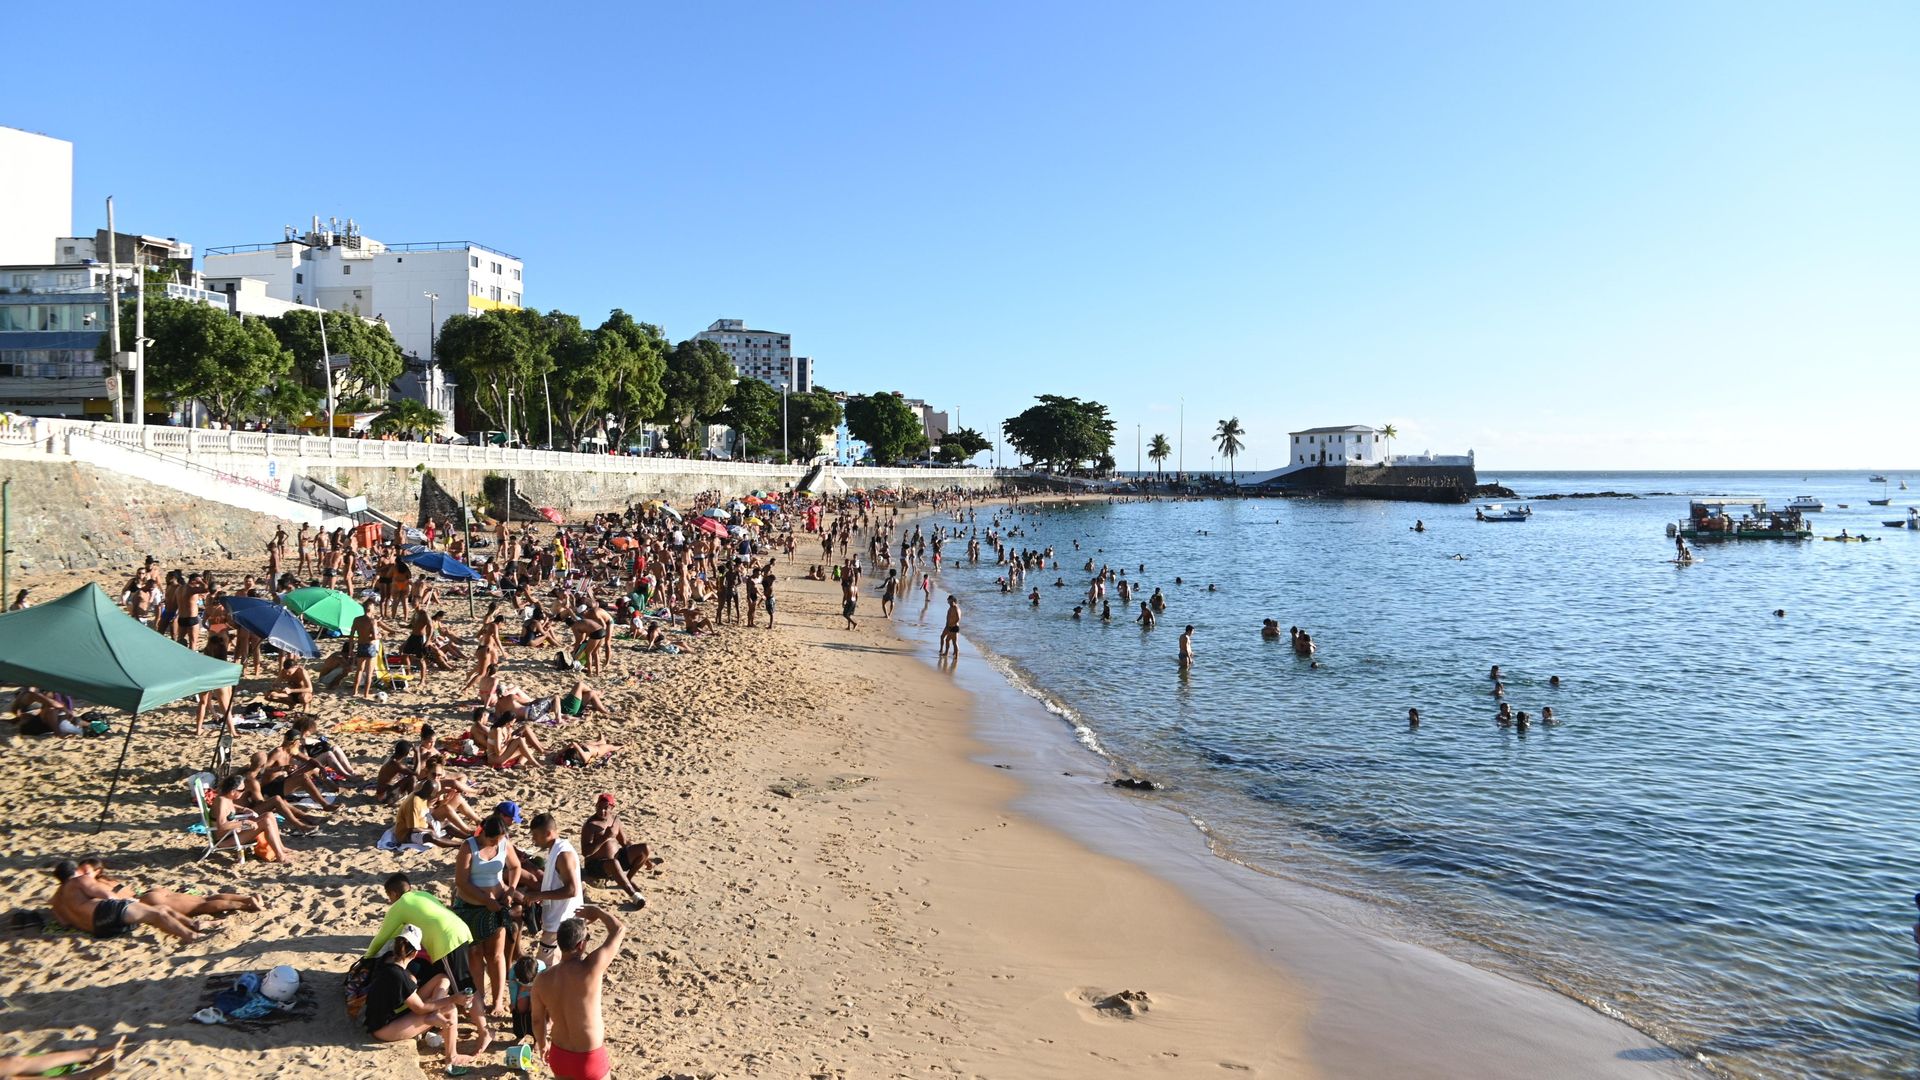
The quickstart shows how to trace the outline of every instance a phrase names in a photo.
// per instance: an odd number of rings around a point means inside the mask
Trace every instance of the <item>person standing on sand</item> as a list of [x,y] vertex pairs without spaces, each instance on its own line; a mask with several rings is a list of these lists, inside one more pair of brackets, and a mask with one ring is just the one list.
[[1192,642],[1195,626],[1188,624],[1179,639],[1178,650],[1178,668],[1183,671],[1191,669],[1194,661]]
[[531,834],[535,844],[545,849],[543,875],[538,891],[522,895],[524,900],[541,904],[541,933],[536,955],[550,966],[556,961],[557,934],[561,926],[579,910],[583,901],[582,867],[579,855],[569,841],[559,835],[553,815],[542,812],[531,821]]
[[771,629],[774,625],[776,603],[775,592],[775,576],[773,564],[771,558],[761,575],[761,585],[767,620],[767,627]]
[[[608,1080],[613,1062],[605,1045],[601,1005],[603,976],[620,949],[625,930],[615,918],[593,906],[579,908],[579,916],[561,923],[557,936],[562,959],[538,975],[532,986],[532,1028],[535,1052],[547,1062],[557,1080]],[[586,948],[590,932],[588,919],[600,922],[607,930],[606,940],[590,951]]]
[[951,649],[953,655],[957,660],[958,648],[958,636],[962,613],[957,597],[951,594],[948,598],[948,607],[944,627],[941,634],[939,646],[939,657],[946,657]]
[[[857,610],[858,596],[856,589],[856,575],[849,564],[842,569],[841,582],[843,596],[842,603],[842,613],[846,629],[851,631],[858,628],[854,617]],[[883,616],[890,608],[892,580],[890,577],[883,603]]]

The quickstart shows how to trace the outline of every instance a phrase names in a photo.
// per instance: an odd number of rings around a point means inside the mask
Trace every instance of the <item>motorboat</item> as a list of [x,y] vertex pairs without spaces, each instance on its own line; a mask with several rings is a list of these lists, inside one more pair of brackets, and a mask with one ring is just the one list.
[[1785,509],[1799,513],[1816,512],[1824,511],[1825,507],[1823,502],[1814,496],[1802,494],[1797,496],[1788,502]]
[[1697,499],[1691,502],[1687,519],[1667,526],[1668,537],[1679,536],[1691,540],[1744,540],[1757,539],[1807,540],[1813,532],[1804,524],[1799,511],[1792,509],[1771,510],[1761,498],[1728,498]]
[[1476,509],[1476,520],[1487,522],[1524,522],[1530,519],[1532,512],[1530,507],[1523,505],[1508,507],[1500,503],[1489,503]]
[[1887,477],[1879,474],[1874,474],[1869,477],[1869,483],[1887,483]]

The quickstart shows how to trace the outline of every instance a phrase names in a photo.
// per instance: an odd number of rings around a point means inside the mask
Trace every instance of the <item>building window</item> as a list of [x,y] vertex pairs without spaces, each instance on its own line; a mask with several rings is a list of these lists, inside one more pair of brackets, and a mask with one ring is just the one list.
[[470,257],[470,266],[477,269],[480,265],[480,261],[479,256],[475,255]]
[[512,279],[517,281],[521,280],[521,270],[518,268],[514,268],[511,272]]
[[497,262],[492,262],[490,265],[491,274],[498,275],[502,272],[502,265]]
[[342,275],[350,275],[352,268],[350,264],[342,264]]
[[296,284],[304,284],[304,275],[300,272],[296,272],[295,278]]
[[470,279],[469,285],[470,289],[470,296],[479,296],[481,287],[478,281]]
[[508,302],[517,307],[521,304],[521,294],[518,292],[510,292],[508,295]]

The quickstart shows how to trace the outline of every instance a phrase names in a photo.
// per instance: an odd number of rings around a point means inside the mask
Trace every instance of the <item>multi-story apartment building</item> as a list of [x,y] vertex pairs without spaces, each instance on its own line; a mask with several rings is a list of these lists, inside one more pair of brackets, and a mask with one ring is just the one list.
[[[523,306],[523,262],[514,256],[470,241],[388,244],[363,236],[354,220],[321,222],[316,216],[311,231],[299,236],[291,225],[280,242],[208,249],[202,267],[210,288],[227,289],[243,278],[262,279],[270,297],[385,321],[401,351],[428,362],[441,325],[452,315]],[[452,386],[431,363],[417,372],[430,407],[452,416]]]
[[714,342],[729,356],[740,375],[757,379],[777,388],[785,384],[792,393],[807,393],[813,390],[813,360],[809,357],[792,356],[789,335],[785,333],[750,329],[739,319],[718,319],[705,330],[695,335],[696,339]]
[[72,231],[72,143],[9,127],[0,127],[0,265],[32,265],[51,258],[54,241]]

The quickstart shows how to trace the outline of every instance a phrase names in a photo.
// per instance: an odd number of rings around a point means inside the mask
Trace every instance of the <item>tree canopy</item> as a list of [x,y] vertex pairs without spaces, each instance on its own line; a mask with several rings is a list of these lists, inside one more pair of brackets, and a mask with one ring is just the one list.
[[843,418],[843,410],[830,391],[816,387],[813,391],[789,395],[787,406],[790,431],[790,448],[793,456],[806,460],[818,453],[821,445],[833,436]]
[[1147,458],[1155,463],[1158,475],[1164,480],[1164,461],[1173,455],[1174,449],[1163,433],[1157,433],[1149,442],[1147,450]]
[[672,430],[675,445],[684,448],[692,445],[692,429],[696,423],[714,423],[729,401],[736,373],[731,360],[717,343],[705,340],[689,339],[679,343],[667,354],[660,383],[664,401],[655,419]]
[[[336,402],[354,399],[386,401],[390,384],[404,372],[404,359],[386,324],[372,323],[345,313],[329,311],[324,313],[325,347],[333,356],[350,358],[346,366],[334,373]],[[321,312],[297,309],[265,320],[281,344],[293,354],[295,376],[304,383],[324,393],[326,377],[320,365],[322,353]]]
[[[153,343],[146,348],[148,394],[168,399],[201,401],[213,417],[229,424],[248,419],[291,419],[287,411],[301,408],[302,394],[290,388],[294,358],[263,319],[236,317],[223,308],[158,295],[147,300],[146,335]],[[123,339],[133,341],[132,305],[123,310]]]
[[959,464],[984,451],[992,449],[993,444],[978,431],[969,427],[948,432],[939,442],[938,453],[940,460],[952,464]]
[[868,445],[875,462],[889,464],[917,456],[927,448],[922,421],[898,394],[884,392],[850,398],[845,406],[845,419],[851,435]]
[[437,359],[449,369],[478,415],[491,428],[507,431],[510,402],[517,397],[522,406],[517,418],[525,422],[525,395],[530,385],[537,389],[540,375],[550,369],[550,328],[538,313],[525,310],[491,309],[477,316],[462,314],[449,317],[440,328],[436,350]]
[[781,406],[780,393],[770,385],[756,378],[741,378],[733,387],[724,409],[717,416],[718,421],[733,429],[742,440],[741,455],[745,456],[777,447],[781,429]]
[[1003,423],[1003,432],[1008,442],[1027,460],[1045,463],[1054,470],[1078,468],[1083,462],[1096,461],[1109,452],[1113,444],[1114,422],[1108,418],[1106,407],[1098,402],[1054,395],[1039,395],[1037,404]]

